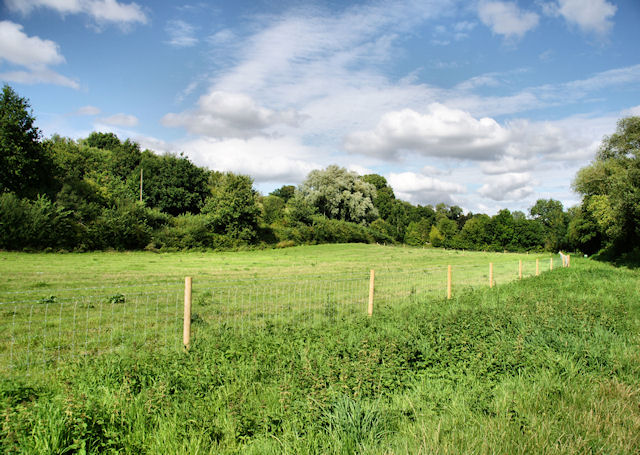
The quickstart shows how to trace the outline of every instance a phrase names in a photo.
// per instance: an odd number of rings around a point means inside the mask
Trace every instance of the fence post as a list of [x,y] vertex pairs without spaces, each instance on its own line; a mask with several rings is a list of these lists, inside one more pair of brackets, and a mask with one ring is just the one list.
[[451,300],[452,294],[452,266],[448,264],[447,284],[447,299]]
[[523,271],[522,260],[519,260],[519,279],[522,280],[522,273]]
[[553,269],[553,257],[551,257],[550,260],[550,266],[549,270],[552,271]]
[[539,260],[540,259],[536,258],[536,276],[540,275],[539,274]]
[[374,294],[375,282],[375,272],[372,268],[370,271],[369,296],[368,307],[368,316],[371,317],[373,313]]
[[191,314],[192,292],[192,277],[185,277],[184,302],[184,314],[183,337],[183,344],[186,351],[190,348],[191,326]]
[[493,288],[493,263],[490,263],[489,278],[489,282],[490,288]]
[[567,256],[567,267],[570,267],[570,257],[571,257],[569,253]]

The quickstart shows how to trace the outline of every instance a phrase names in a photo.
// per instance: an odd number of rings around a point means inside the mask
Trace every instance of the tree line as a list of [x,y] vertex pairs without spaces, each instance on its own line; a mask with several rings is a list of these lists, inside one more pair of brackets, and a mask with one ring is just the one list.
[[638,245],[640,158],[638,154],[640,118],[622,119],[615,134],[605,139],[596,160],[578,174],[573,187],[584,196],[582,204],[566,210],[560,201],[541,199],[526,213],[504,209],[494,215],[466,213],[456,205],[415,205],[397,198],[385,178],[376,174],[361,176],[335,165],[311,172],[300,186],[286,185],[265,196],[257,193],[249,176],[214,171],[194,165],[185,155],[159,155],[111,133],[94,132],[80,141],[58,136],[42,139],[27,100],[4,85],[0,101],[0,248],[11,250],[49,250],[152,249],[171,250],[197,248],[218,249],[322,243],[370,242],[496,251],[550,250],[579,250],[591,254],[600,250],[629,250],[629,245]]

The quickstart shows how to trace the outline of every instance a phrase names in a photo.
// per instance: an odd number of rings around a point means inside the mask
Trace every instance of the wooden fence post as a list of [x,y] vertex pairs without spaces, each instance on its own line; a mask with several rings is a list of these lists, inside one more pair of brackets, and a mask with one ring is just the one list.
[[192,277],[185,277],[184,302],[184,313],[183,336],[183,344],[185,349],[188,350],[190,347],[191,329],[191,314],[192,292]]
[[536,276],[540,275],[539,274],[539,260],[540,259],[536,258]]
[[370,275],[369,295],[368,308],[368,316],[371,317],[373,313],[374,294],[375,282],[375,271],[371,268]]
[[447,299],[451,300],[452,296],[452,266],[448,264],[447,284]]
[[522,280],[522,273],[523,271],[522,260],[519,260],[519,279]]
[[570,254],[568,255],[567,256],[567,267],[570,267],[570,256],[571,258]]
[[550,260],[550,266],[549,270],[552,271],[553,269],[553,257],[551,257]]
[[493,288],[493,263],[490,263],[489,278],[489,282],[490,288]]

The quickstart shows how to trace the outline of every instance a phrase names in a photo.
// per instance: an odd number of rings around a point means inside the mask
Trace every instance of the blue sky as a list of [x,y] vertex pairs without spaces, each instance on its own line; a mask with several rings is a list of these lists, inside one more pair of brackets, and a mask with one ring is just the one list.
[[266,193],[283,184],[299,184],[311,170],[337,164],[359,173],[384,174],[400,198],[421,204],[445,202],[476,212],[494,213],[501,208],[526,211],[539,198],[555,198],[570,206],[579,202],[570,186],[577,170],[591,161],[604,135],[613,133],[618,118],[640,114],[640,1],[632,0],[459,1],[455,0],[392,1],[276,1],[270,0],[205,2],[90,0],[0,0],[0,80],[30,99],[38,125],[46,137],[56,133],[76,139],[85,137],[92,131],[112,131],[159,153],[183,153],[200,166],[252,175],[259,190]]

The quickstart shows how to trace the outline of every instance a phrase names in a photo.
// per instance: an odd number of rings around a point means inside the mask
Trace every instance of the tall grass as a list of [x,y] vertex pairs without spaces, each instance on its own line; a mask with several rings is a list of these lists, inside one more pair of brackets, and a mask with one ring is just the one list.
[[200,332],[190,352],[150,352],[109,354],[70,363],[45,380],[12,378],[0,382],[0,445],[5,453],[302,453],[328,454],[453,453],[590,453],[623,454],[640,452],[640,304],[637,297],[640,286],[639,272],[586,261],[576,261],[571,268],[490,289],[459,291],[453,300],[415,298],[381,308],[372,319],[331,317],[293,324],[275,321],[261,328],[239,332],[223,326],[211,326]]

